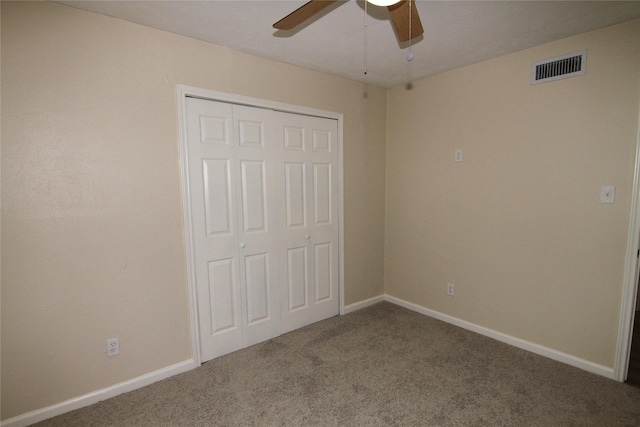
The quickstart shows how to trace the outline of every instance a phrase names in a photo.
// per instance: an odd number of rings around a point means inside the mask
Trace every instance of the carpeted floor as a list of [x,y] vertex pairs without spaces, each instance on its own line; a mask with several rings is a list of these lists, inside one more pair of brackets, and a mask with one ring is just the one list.
[[109,400],[36,424],[42,426],[301,426],[640,426],[640,389],[613,381],[527,352],[388,303],[382,303],[342,317],[335,317],[206,363],[199,368]]

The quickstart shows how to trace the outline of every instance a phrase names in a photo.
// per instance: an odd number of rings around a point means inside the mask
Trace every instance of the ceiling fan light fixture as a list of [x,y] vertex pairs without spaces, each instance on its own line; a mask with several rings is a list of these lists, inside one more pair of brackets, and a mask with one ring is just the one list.
[[366,1],[377,6],[384,6],[382,7],[390,6],[397,3],[401,1],[402,0],[366,0]]

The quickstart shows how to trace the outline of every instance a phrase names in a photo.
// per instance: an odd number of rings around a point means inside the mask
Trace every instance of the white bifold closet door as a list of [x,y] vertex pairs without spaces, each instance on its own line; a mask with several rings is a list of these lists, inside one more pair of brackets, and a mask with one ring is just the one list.
[[205,361],[271,338],[304,325],[338,314],[339,310],[338,279],[338,193],[337,170],[337,124],[335,120],[305,116],[187,97],[187,152],[193,252],[195,268],[201,360]]
[[279,132],[282,136],[282,149],[279,161],[278,181],[280,214],[280,252],[282,333],[292,330],[337,314],[339,309],[338,280],[339,253],[338,248],[339,235],[337,149],[337,124],[335,120],[284,113],[277,115]]

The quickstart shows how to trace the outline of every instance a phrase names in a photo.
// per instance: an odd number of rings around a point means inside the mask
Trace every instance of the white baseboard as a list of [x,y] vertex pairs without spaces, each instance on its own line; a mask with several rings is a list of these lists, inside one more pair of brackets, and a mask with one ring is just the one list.
[[527,341],[484,327],[462,320],[458,318],[435,311],[407,301],[385,294],[384,300],[411,310],[474,332],[505,343],[531,352],[584,370],[611,379],[615,380],[614,369],[601,365],[546,347]]
[[341,314],[347,314],[364,308],[375,304],[381,302],[385,301],[385,295],[381,295],[374,297],[355,303],[343,307]]
[[[613,368],[606,367],[556,350],[533,343],[438,312],[410,302],[385,294],[345,306],[344,306],[341,314],[348,314],[383,301],[389,302],[427,316],[434,318],[528,351],[584,370],[611,379],[615,379]],[[33,411],[5,420],[1,422],[2,427],[21,427],[30,425],[67,412],[85,407],[98,402],[145,386],[161,380],[193,369],[198,366],[194,359],[190,359],[118,384],[99,390],[47,407]]]
[[85,407],[90,405],[116,396],[120,394],[132,391],[172,376],[178,374],[191,370],[197,366],[193,359],[191,359],[169,366],[112,386],[102,389],[47,407],[33,411],[11,418],[1,421],[2,427],[19,427],[26,426],[78,409]]

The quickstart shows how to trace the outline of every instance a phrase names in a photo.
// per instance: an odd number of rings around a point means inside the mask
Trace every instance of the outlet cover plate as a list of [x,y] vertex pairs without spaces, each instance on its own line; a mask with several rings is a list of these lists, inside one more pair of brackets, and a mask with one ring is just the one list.
[[613,204],[615,201],[615,186],[602,186],[601,188],[600,199],[600,203],[605,204]]
[[114,356],[119,354],[119,342],[117,336],[116,338],[108,339],[106,342],[107,352],[107,356],[110,357]]

